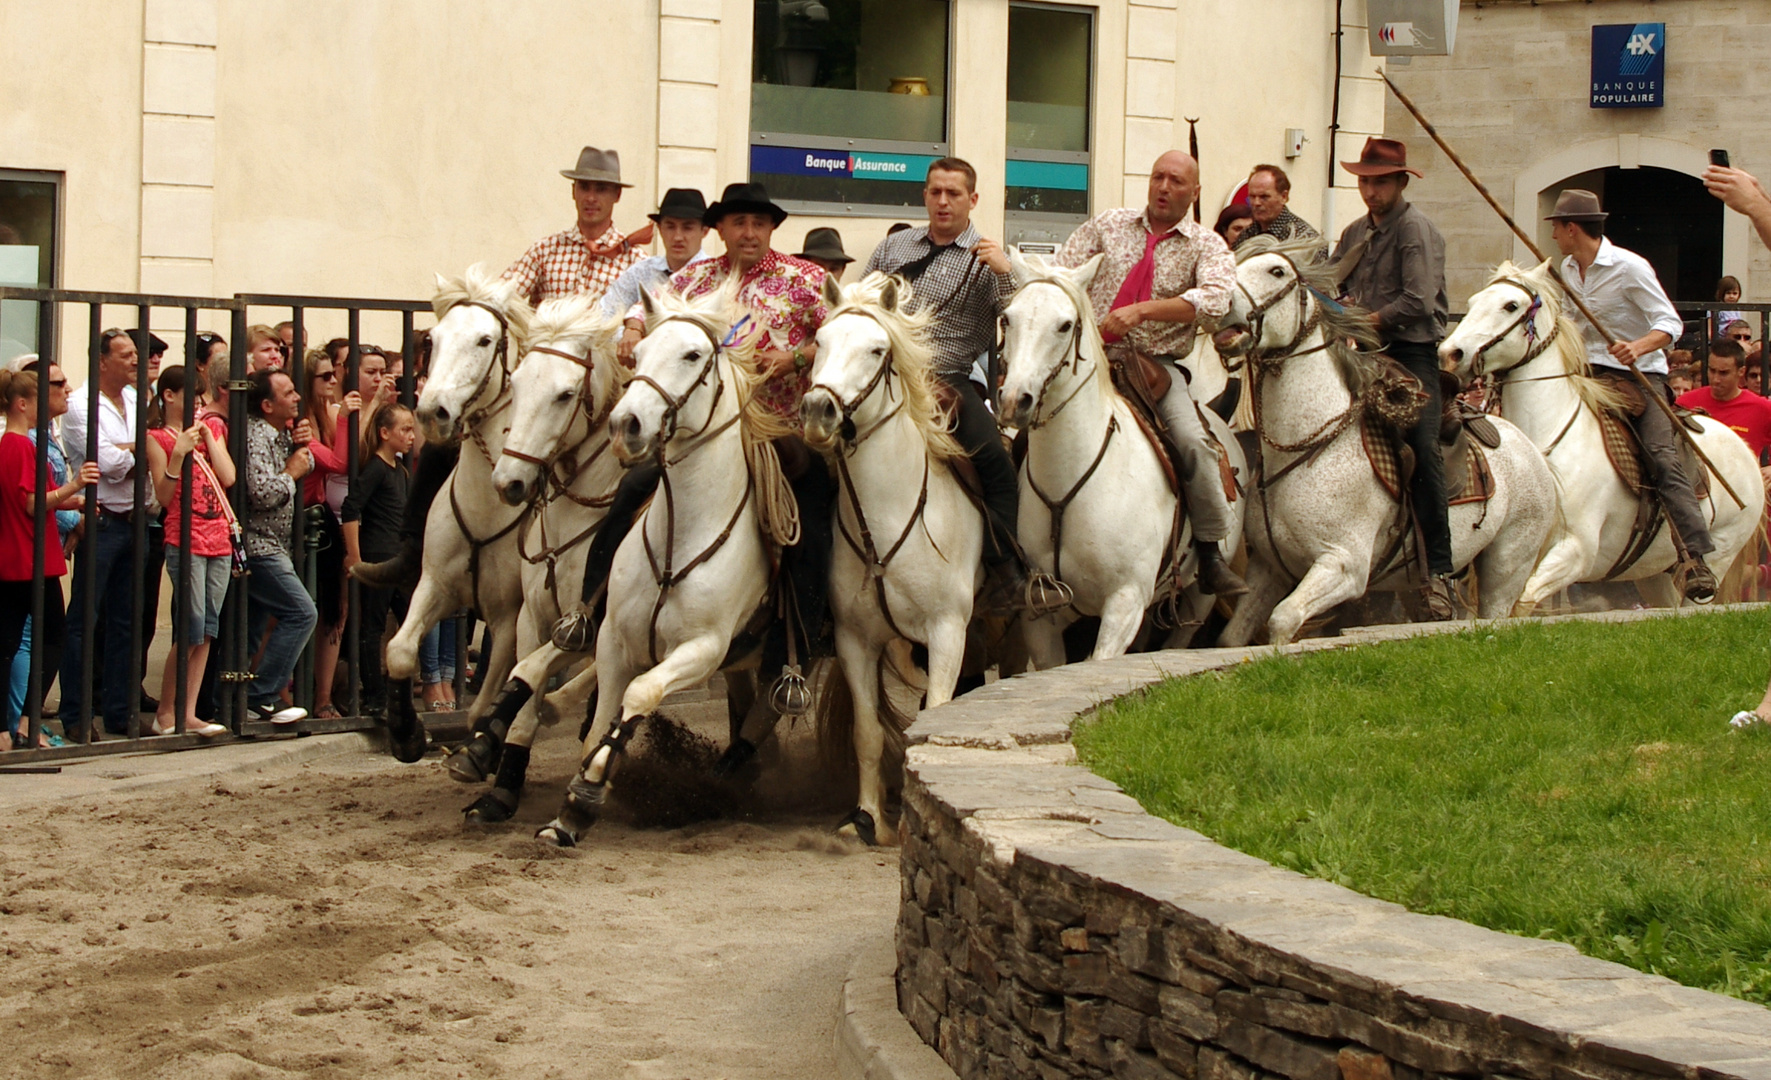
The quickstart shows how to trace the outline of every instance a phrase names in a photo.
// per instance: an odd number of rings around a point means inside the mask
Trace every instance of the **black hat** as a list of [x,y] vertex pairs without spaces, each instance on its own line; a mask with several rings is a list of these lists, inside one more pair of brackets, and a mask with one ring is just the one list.
[[151,332],[147,332],[144,338],[144,331],[137,329],[132,329],[128,332],[137,345],[138,351],[144,352],[151,357],[166,353],[169,347],[167,342]]
[[703,219],[707,210],[703,194],[698,189],[680,188],[671,188],[665,193],[657,212],[647,215],[650,220],[656,223],[665,217],[693,219],[699,221]]
[[763,185],[756,183],[734,183],[726,186],[719,201],[708,208],[703,217],[704,224],[715,227],[723,217],[730,213],[751,212],[769,213],[776,227],[790,215],[771,201]]
[[848,256],[842,246],[840,234],[836,228],[820,227],[809,231],[804,242],[804,250],[798,253],[799,258],[817,258],[846,265],[855,261],[853,257]]

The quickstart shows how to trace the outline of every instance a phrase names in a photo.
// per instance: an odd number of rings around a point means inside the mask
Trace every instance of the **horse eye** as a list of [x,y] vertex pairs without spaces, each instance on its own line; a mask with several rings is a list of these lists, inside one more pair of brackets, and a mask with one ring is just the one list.
[[556,398],[556,402],[563,403],[571,401],[575,396],[575,390],[564,390]]
[[872,355],[876,357],[883,357],[885,353],[885,349],[882,347],[875,347],[872,351]]
[[1508,313],[1516,312],[1519,308],[1519,304],[1515,301],[1511,301],[1504,305],[1503,310]]
[[1284,278],[1284,272],[1282,268],[1276,266],[1270,269],[1270,274],[1276,278]]
[[1071,321],[1066,320],[1059,325],[1057,329],[1058,333],[1062,334],[1071,332],[1073,325]]
[[698,350],[687,352],[683,358],[685,362],[698,362],[701,358],[701,353]]
[[490,347],[493,343],[492,338],[489,336],[482,336],[478,343],[478,347]]

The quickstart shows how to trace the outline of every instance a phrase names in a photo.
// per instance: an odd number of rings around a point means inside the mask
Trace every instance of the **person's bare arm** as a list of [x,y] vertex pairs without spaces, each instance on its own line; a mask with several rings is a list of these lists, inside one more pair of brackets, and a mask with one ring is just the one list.
[[1752,222],[1762,242],[1771,247],[1771,197],[1756,178],[1744,170],[1723,166],[1712,165],[1704,172],[1702,179],[1707,189],[1731,209],[1744,215]]

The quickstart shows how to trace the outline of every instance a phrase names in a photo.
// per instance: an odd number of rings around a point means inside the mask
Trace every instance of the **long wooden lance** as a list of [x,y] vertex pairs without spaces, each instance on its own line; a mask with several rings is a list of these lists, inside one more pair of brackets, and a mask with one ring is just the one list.
[[[1621,339],[1613,335],[1581,298],[1567,285],[1554,261],[1549,261],[1536,243],[1522,229],[1404,92],[1383,72],[1380,76],[1393,94],[1440,149],[1539,262],[1544,263],[1558,286],[1609,346],[1617,344]],[[1663,396],[1632,361],[1624,365],[1640,386],[1644,396],[1662,410],[1671,425],[1739,507],[1744,509],[1744,502],[1725,477],[1713,464]]]

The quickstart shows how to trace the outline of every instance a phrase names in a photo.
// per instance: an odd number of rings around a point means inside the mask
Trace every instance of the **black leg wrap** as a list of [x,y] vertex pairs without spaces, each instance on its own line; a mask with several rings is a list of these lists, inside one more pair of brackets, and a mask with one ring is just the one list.
[[387,719],[390,747],[393,756],[402,763],[414,763],[422,759],[428,748],[428,735],[412,704],[410,680],[396,680],[389,683]]
[[846,826],[853,826],[858,837],[868,846],[878,846],[876,826],[873,816],[860,807],[856,807],[836,826],[839,830]]
[[732,776],[756,757],[757,749],[754,744],[740,736],[736,736],[729,747],[714,765],[713,772],[716,777],[725,778]]
[[597,689],[593,689],[586,704],[586,712],[579,729],[577,738],[580,745],[586,740],[592,728],[597,709],[599,693]]
[[518,804],[518,797],[515,792],[495,787],[464,809],[465,820],[470,824],[495,824],[509,821],[514,814]]
[[505,745],[503,753],[494,784],[494,788],[519,795],[526,781],[526,773],[530,762],[531,748],[526,746]]

